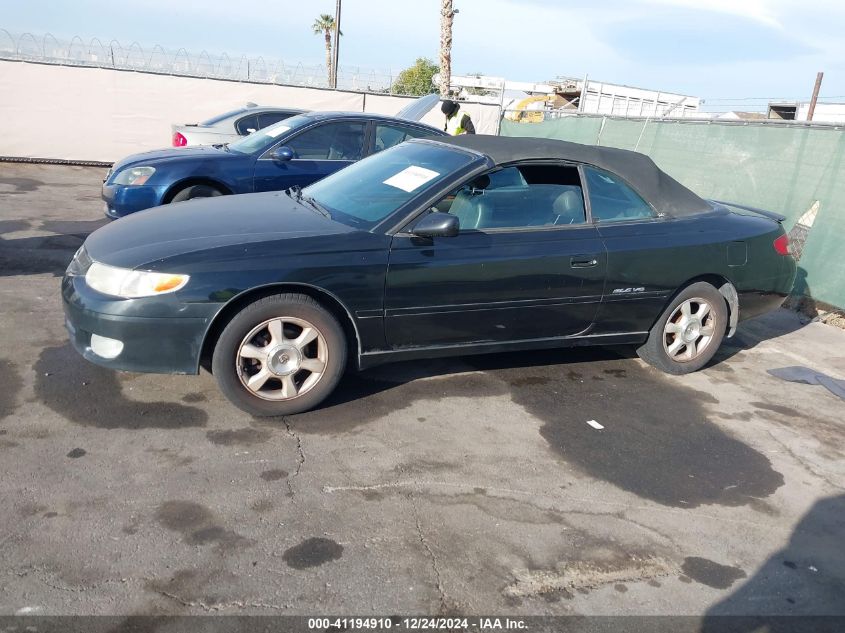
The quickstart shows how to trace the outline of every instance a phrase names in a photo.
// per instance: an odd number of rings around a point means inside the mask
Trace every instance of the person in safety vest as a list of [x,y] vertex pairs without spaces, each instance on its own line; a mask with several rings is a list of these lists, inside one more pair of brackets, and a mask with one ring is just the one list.
[[461,110],[457,102],[450,100],[444,100],[441,105],[441,111],[445,114],[446,120],[444,127],[444,131],[451,135],[471,134],[475,134],[475,129],[469,114]]

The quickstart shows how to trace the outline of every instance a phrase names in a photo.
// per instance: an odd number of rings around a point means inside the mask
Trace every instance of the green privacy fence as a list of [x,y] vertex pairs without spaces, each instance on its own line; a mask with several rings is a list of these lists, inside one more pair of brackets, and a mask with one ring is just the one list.
[[775,211],[787,216],[787,230],[818,200],[820,210],[809,236],[800,262],[802,281],[797,289],[818,301],[845,308],[845,133],[842,127],[797,126],[757,123],[627,119],[593,116],[573,116],[534,124],[502,121],[501,134],[507,136],[533,136],[637,150],[649,155],[662,169],[703,197],[728,201]]

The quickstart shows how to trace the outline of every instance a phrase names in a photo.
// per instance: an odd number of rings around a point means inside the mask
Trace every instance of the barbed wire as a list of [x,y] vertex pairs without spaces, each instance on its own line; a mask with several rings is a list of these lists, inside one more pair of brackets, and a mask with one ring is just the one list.
[[[198,55],[183,48],[174,50],[158,45],[144,47],[136,41],[126,45],[114,39],[107,41],[95,37],[87,39],[75,34],[71,39],[63,39],[48,33],[38,35],[28,32],[16,33],[0,27],[0,59],[27,61],[63,65],[95,67],[192,77],[319,88],[328,88],[327,70],[324,65],[245,55],[231,56],[227,53],[210,53],[203,49]],[[427,79],[405,78],[397,83],[398,71],[341,64],[338,73],[338,89],[399,95],[424,94],[432,91],[432,85],[418,85]],[[804,103],[806,99],[791,97],[744,97],[707,98],[702,100],[698,112],[726,113],[735,110],[766,113],[770,102],[785,102]],[[824,95],[817,100],[821,104],[832,104],[845,97]]]
[[[213,54],[203,49],[198,55],[184,48],[168,49],[158,45],[144,47],[135,40],[128,46],[114,39],[107,42],[96,37],[85,39],[77,34],[68,40],[50,34],[14,33],[0,27],[0,59],[26,61],[52,64],[119,69],[181,76],[320,88],[328,88],[327,71],[325,65],[245,56],[231,56],[226,53]],[[337,88],[345,90],[404,94],[393,90],[398,71],[393,70],[340,65],[337,74]]]

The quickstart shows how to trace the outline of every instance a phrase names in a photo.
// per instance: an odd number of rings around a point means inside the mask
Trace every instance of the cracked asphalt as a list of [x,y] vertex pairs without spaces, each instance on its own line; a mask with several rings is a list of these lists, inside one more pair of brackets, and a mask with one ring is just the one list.
[[280,420],[252,419],[227,404],[209,376],[166,376],[114,373],[86,363],[67,345],[59,293],[60,274],[86,235],[102,224],[99,191],[103,169],[0,163],[0,601],[0,615],[36,614],[657,614],[708,615],[845,614],[845,459],[845,404],[821,387],[782,382],[765,370],[799,364],[845,379],[845,332],[781,311],[744,324],[707,370],[685,377],[668,377],[641,363],[628,348],[563,350],[396,364],[349,377],[320,410]]

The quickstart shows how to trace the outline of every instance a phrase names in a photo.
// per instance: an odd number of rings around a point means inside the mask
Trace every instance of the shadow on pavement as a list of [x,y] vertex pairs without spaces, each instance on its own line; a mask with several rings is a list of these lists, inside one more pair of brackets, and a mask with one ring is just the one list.
[[0,226],[0,277],[50,273],[56,276],[61,276],[74,253],[82,244],[89,234],[108,221],[104,219],[91,221],[44,221],[36,230],[49,232],[54,234],[6,239],[4,234],[32,229],[29,223],[12,221]]
[[733,338],[725,339],[711,361],[704,368],[714,367],[744,351],[752,349],[761,343],[787,335],[799,330],[806,326],[811,321],[791,309],[787,308],[740,323],[737,332]]
[[[765,630],[772,632],[842,630],[841,626],[845,624],[845,548],[842,543],[845,532],[845,494],[817,501],[796,526],[788,543],[768,559],[757,573],[726,598],[713,606],[707,613],[703,622],[702,631],[708,633],[727,631],[746,632]],[[840,616],[834,620],[811,620],[806,616]],[[739,618],[722,616],[749,616]],[[839,629],[825,628],[836,625]]]
[[134,430],[150,428],[176,430],[191,427],[205,427],[208,413],[199,408],[168,401],[138,401],[128,398],[123,391],[118,372],[95,365],[82,358],[69,343],[56,346],[43,349],[33,368],[36,376],[35,393],[39,401],[73,424],[107,430],[119,429]]

